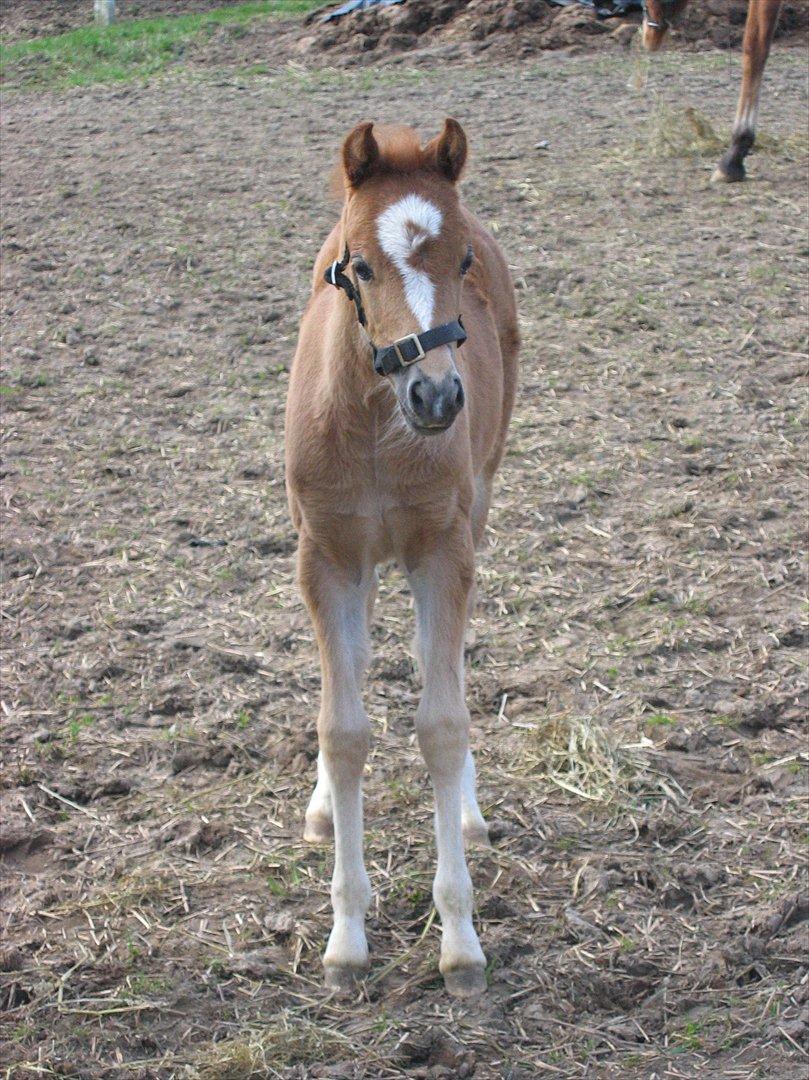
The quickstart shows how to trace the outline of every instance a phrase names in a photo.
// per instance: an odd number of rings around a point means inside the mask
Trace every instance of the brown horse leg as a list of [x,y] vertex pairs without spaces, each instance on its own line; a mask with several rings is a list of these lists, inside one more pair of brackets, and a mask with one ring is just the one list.
[[743,44],[743,75],[741,91],[732,136],[731,146],[721,160],[712,177],[712,182],[737,182],[745,179],[744,160],[754,145],[759,98],[764,68],[768,57],[781,6],[783,0],[750,0]]

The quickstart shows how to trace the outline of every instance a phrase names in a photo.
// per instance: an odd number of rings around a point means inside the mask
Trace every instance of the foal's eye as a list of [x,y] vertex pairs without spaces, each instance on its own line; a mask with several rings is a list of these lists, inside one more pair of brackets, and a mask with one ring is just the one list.
[[473,260],[473,252],[471,246],[468,248],[465,256],[461,263],[460,270],[461,276],[465,276],[471,267]]
[[371,267],[362,259],[358,258],[353,261],[354,269],[359,279],[366,282],[371,280],[374,276]]

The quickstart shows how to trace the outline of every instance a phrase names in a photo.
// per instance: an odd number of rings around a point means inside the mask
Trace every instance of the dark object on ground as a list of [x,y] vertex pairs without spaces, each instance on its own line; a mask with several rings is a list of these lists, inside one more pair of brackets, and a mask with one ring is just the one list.
[[553,6],[568,7],[577,5],[586,7],[592,10],[601,18],[606,18],[624,15],[631,12],[642,10],[641,0],[547,0]]
[[338,19],[347,14],[377,6],[382,6],[386,7],[401,3],[404,0],[348,0],[338,8],[324,15],[320,21],[324,23]]
[[[624,15],[630,12],[641,10],[642,6],[641,0],[547,0],[551,5],[560,7],[583,6],[593,10],[599,18],[606,18]],[[324,23],[339,19],[346,15],[374,7],[387,7],[405,2],[405,0],[348,0],[344,4],[322,16],[320,21]]]

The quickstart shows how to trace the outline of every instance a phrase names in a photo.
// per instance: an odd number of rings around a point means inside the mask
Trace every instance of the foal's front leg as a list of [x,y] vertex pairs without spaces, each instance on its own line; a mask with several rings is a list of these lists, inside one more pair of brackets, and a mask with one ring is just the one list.
[[474,562],[471,533],[465,521],[442,539],[442,546],[424,558],[410,576],[417,612],[417,633],[424,683],[423,695],[416,714],[418,740],[434,786],[437,865],[433,895],[443,926],[440,967],[448,992],[461,996],[479,993],[485,989],[485,958],[472,922],[472,884],[465,859],[463,843],[463,818],[480,832],[486,831],[474,798],[474,768],[469,750],[469,714],[464,700],[463,677],[463,641],[469,594],[473,584]]
[[361,677],[368,658],[367,606],[373,578],[362,576],[359,582],[344,574],[304,536],[299,549],[299,575],[302,591],[314,623],[321,657],[322,699],[318,723],[320,751],[318,762],[318,785],[307,815],[307,835],[322,811],[323,822],[328,822],[327,813],[333,817],[335,860],[331,891],[334,921],[324,957],[326,984],[339,988],[351,985],[368,968],[368,951],[363,922],[372,895],[363,860],[363,823],[361,781],[369,746],[370,726],[360,696]]

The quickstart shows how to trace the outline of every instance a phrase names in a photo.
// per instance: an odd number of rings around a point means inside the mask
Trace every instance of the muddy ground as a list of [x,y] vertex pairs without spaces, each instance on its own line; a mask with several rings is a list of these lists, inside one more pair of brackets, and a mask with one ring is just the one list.
[[[809,1003],[806,890],[805,592],[806,220],[805,53],[781,48],[768,68],[762,120],[765,137],[746,186],[709,187],[717,146],[704,118],[726,134],[737,94],[738,56],[712,53],[658,57],[644,93],[632,88],[633,57],[548,55],[519,67],[435,61],[349,73],[309,69],[302,62],[259,77],[223,65],[143,86],[7,94],[3,110],[4,524],[2,883],[2,1046],[8,1076],[260,1078],[789,1077],[806,1065]],[[468,683],[482,800],[495,843],[471,854],[480,935],[490,963],[488,995],[468,1005],[446,999],[436,972],[439,927],[431,921],[432,801],[411,728],[418,689],[408,649],[411,613],[400,575],[383,575],[367,701],[376,732],[366,787],[373,969],[356,1000],[336,1001],[320,988],[331,854],[300,842],[303,811],[314,776],[318,672],[309,625],[293,583],[294,540],[284,503],[282,411],[296,331],[316,248],[335,216],[324,178],[344,130],[361,117],[412,120],[431,135],[447,112],[464,121],[474,150],[465,197],[502,241],[517,284],[523,340],[521,390],[481,565]]]

